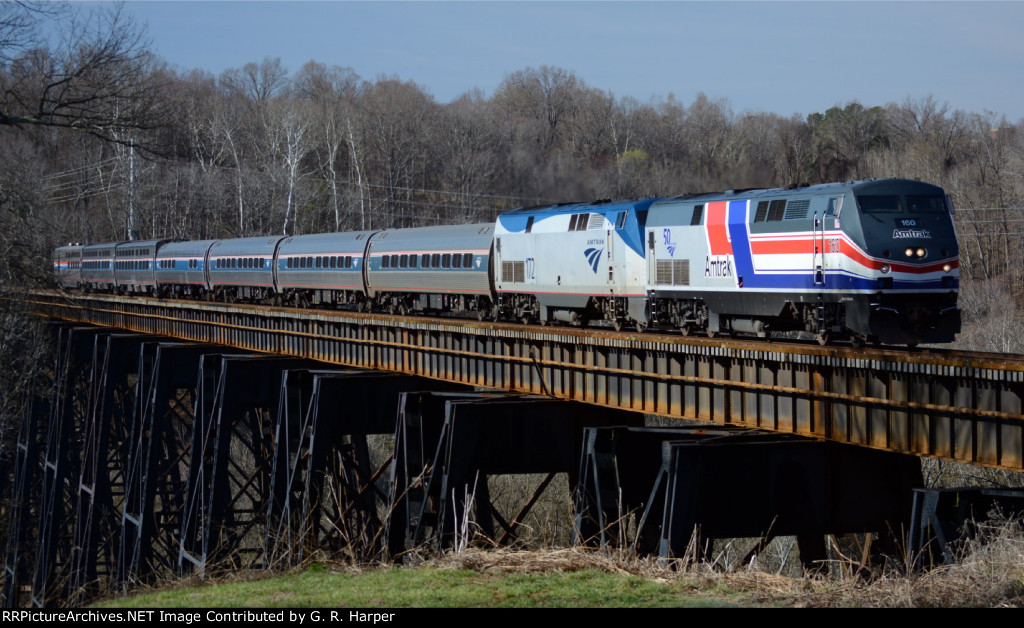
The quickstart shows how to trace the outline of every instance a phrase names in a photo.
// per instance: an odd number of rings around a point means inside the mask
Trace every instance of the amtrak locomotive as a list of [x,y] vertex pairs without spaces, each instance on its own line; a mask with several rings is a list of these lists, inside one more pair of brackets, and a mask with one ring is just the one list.
[[643,331],[652,326],[692,333],[716,334],[900,344],[952,342],[960,330],[958,245],[952,220],[952,203],[940,187],[916,181],[889,178],[784,189],[759,189],[639,200],[560,204],[503,212],[493,223],[356,232],[198,241],[159,240],[62,247],[55,251],[54,270],[64,288],[300,306],[324,306],[396,313],[424,312],[533,323],[595,324]]

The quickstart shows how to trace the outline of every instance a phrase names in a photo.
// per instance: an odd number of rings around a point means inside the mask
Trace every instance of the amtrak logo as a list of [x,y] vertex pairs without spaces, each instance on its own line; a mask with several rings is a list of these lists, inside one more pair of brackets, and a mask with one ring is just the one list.
[[603,248],[589,248],[584,251],[584,253],[594,273],[597,273],[600,260],[603,253]]
[[674,257],[674,252],[676,248],[676,244],[671,241],[671,231],[668,227],[663,230],[663,236],[665,245],[668,252],[671,257]]

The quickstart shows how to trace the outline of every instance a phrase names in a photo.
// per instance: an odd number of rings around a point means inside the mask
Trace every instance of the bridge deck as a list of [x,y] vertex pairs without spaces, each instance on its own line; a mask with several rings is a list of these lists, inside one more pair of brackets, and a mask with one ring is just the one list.
[[903,351],[885,348],[858,349],[748,340],[693,338],[658,333],[620,333],[560,327],[536,327],[452,319],[394,317],[347,312],[92,295],[80,296],[35,290],[26,297],[35,313],[50,317],[268,353],[307,358],[333,364],[392,371],[476,386],[537,394],[639,412],[818,437],[829,440],[1016,471],[1024,470],[1024,357],[932,350]]

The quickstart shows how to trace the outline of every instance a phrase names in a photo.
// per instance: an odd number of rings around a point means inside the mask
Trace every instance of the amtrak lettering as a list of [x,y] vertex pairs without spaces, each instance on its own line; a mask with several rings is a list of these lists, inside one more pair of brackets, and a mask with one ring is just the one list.
[[918,230],[908,229],[904,230],[896,229],[893,234],[893,239],[917,238],[924,239],[930,239],[931,237],[930,232],[922,229]]
[[718,278],[733,277],[732,256],[706,256],[705,277],[710,278]]

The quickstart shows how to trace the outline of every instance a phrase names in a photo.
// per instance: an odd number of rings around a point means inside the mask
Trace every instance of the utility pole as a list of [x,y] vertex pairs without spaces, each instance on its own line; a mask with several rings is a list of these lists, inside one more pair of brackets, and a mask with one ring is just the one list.
[[129,186],[127,239],[130,241],[138,240],[138,236],[136,220],[135,203],[136,174],[135,169],[135,159],[134,140],[129,145]]

